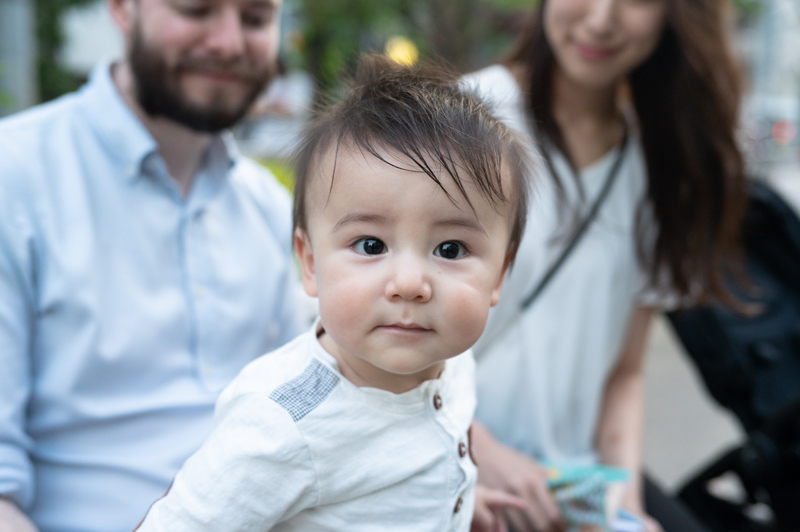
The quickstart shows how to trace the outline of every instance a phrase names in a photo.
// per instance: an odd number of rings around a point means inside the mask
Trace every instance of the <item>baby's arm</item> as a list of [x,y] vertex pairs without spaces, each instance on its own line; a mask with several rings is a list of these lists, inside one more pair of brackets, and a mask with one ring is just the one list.
[[247,394],[232,399],[219,413],[216,428],[197,453],[189,458],[177,475],[169,492],[153,505],[139,528],[138,532],[190,532],[264,531],[296,514],[303,509],[316,505],[318,496],[316,475],[306,443],[288,414],[270,399],[260,394]]

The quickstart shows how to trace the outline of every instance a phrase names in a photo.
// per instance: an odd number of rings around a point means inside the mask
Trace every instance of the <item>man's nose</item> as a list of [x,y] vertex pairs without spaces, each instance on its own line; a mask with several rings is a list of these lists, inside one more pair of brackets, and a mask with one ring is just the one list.
[[410,301],[423,303],[429,301],[432,295],[432,286],[423,260],[418,258],[402,257],[394,262],[390,278],[386,284],[385,295],[390,301]]
[[245,34],[239,10],[232,6],[227,6],[220,10],[216,17],[211,20],[206,42],[211,51],[221,58],[228,59],[239,57],[245,52]]

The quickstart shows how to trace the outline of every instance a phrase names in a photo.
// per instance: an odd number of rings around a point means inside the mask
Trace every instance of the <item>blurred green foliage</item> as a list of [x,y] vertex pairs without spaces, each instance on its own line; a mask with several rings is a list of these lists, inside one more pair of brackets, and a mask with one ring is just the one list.
[[[6,91],[0,89],[0,116],[2,116],[4,109],[7,111],[13,103],[13,96]],[[0,78],[3,74],[4,65],[0,62]]]
[[439,57],[451,64],[456,70],[463,71],[492,61],[513,41],[521,13],[528,12],[534,2],[530,0],[296,0],[295,7],[300,23],[299,31],[302,36],[296,55],[300,57],[301,66],[309,71],[317,81],[321,93],[330,92],[353,67],[360,51],[382,51],[387,39],[396,36],[403,36],[414,42],[419,49],[422,57]]
[[91,3],[95,0],[35,0],[34,5],[36,17],[36,25],[38,53],[38,61],[37,68],[41,101],[47,101],[78,88],[82,82],[81,78],[67,71],[61,67],[57,57],[64,42],[64,35],[61,23],[62,14],[69,8]]
[[731,0],[734,7],[740,16],[746,18],[752,18],[760,14],[764,7],[764,0]]

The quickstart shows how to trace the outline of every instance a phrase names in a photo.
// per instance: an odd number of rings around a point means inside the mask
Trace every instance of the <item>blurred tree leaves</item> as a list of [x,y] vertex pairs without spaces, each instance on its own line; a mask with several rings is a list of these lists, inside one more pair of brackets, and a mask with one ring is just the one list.
[[328,88],[335,84],[353,63],[359,52],[364,49],[377,49],[380,39],[370,42],[373,36],[399,31],[402,26],[403,15],[407,8],[415,0],[297,0],[295,4],[300,22],[299,30],[303,37],[301,53],[305,67],[318,82],[321,88]]
[[514,39],[520,13],[530,11],[533,1],[527,0],[296,0],[295,4],[303,40],[303,48],[300,52],[303,65],[318,82],[320,93],[329,92],[353,68],[360,51],[381,51],[389,38],[400,35],[412,40],[419,48],[422,57],[441,57],[457,70],[463,71],[494,60]]
[[92,3],[95,0],[35,0],[34,5],[36,16],[36,25],[38,53],[38,61],[37,68],[41,101],[47,101],[74,90],[80,86],[82,79],[62,68],[57,58],[64,41],[64,35],[61,23],[62,14],[71,7]]
[[[8,108],[10,108],[14,100],[12,94],[0,88],[0,116],[3,116],[4,111],[7,111]],[[3,63],[0,63],[0,76],[3,76],[4,65]]]
[[744,18],[752,18],[760,14],[764,6],[764,0],[731,0],[731,2],[740,16]]

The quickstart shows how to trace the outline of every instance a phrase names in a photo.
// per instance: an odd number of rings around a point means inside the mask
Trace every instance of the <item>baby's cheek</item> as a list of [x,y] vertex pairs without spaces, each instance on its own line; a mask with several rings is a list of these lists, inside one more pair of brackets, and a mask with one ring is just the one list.
[[351,330],[357,324],[365,323],[370,314],[371,306],[371,301],[374,297],[365,288],[365,283],[356,280],[351,282],[322,283],[320,293],[320,313],[325,327],[330,330],[337,329],[341,331]]
[[472,346],[481,335],[488,319],[490,298],[486,295],[479,292],[469,287],[453,290],[449,298],[449,312],[456,333],[465,345],[464,349]]

